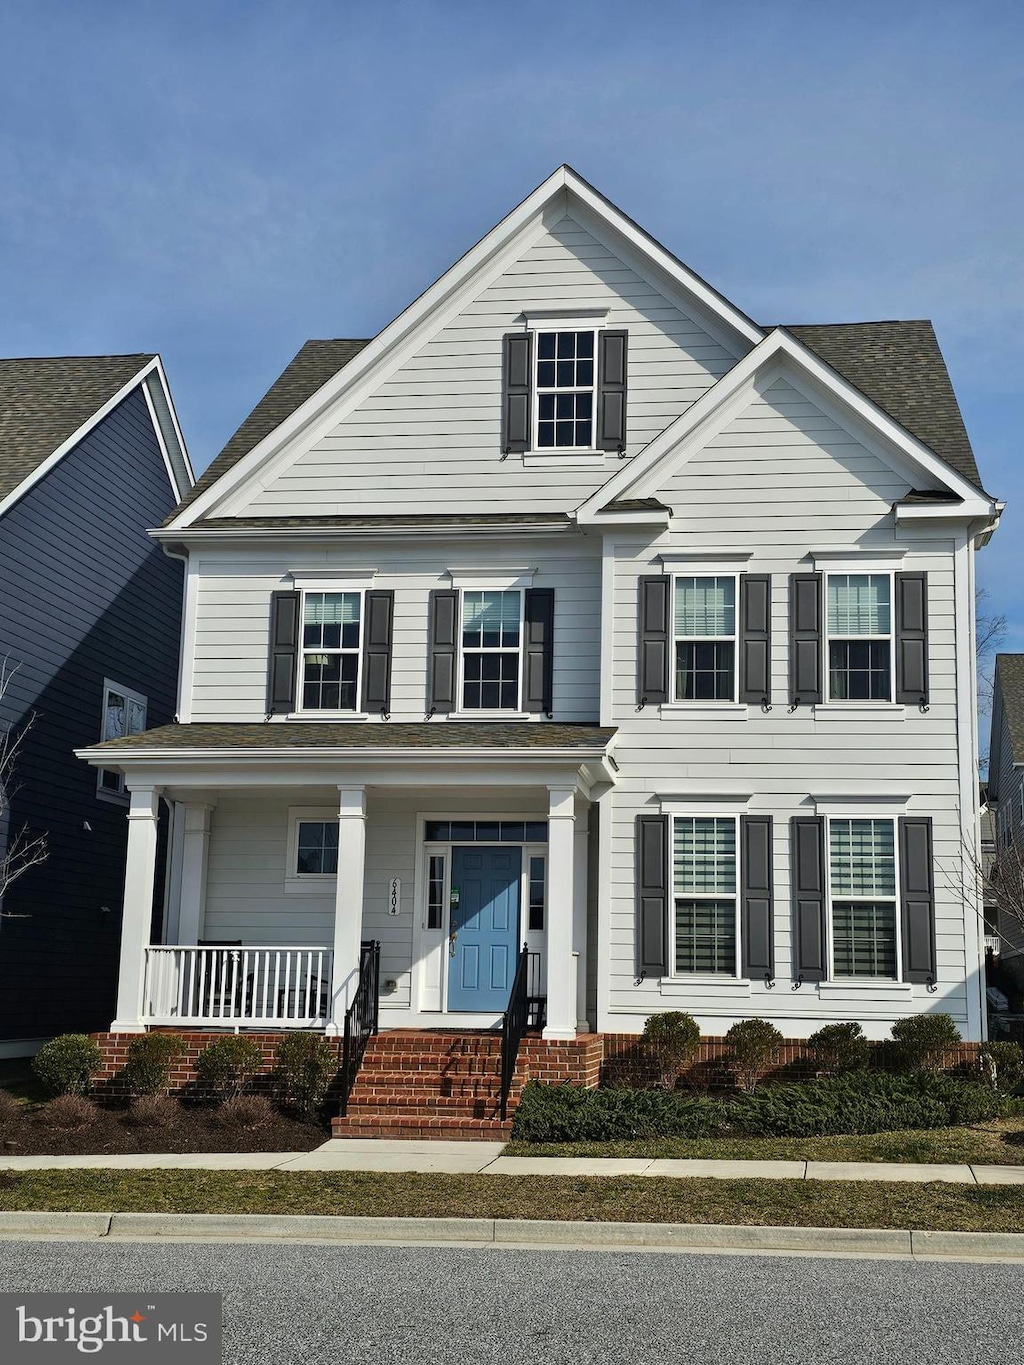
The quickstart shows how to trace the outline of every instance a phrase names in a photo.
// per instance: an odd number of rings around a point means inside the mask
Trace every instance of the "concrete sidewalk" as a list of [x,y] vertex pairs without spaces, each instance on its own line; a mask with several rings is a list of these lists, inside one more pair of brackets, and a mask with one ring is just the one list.
[[334,1139],[309,1152],[194,1154],[157,1154],[0,1157],[0,1169],[23,1171],[46,1169],[109,1169],[132,1170],[161,1169],[262,1170],[322,1172],[345,1171],[506,1175],[511,1176],[633,1176],[683,1178],[943,1182],[977,1185],[1024,1185],[1024,1166],[1000,1166],[878,1162],[758,1161],[683,1159],[543,1157],[501,1156],[505,1144],[495,1142],[346,1139]]

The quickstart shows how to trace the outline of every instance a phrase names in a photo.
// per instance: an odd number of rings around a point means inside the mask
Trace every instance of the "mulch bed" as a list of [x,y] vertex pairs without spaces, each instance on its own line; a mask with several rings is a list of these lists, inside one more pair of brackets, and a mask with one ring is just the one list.
[[43,1108],[36,1109],[0,1128],[0,1167],[4,1157],[31,1155],[90,1155],[101,1154],[308,1151],[322,1144],[331,1135],[327,1127],[277,1113],[269,1123],[250,1129],[224,1128],[215,1123],[216,1107],[195,1104],[177,1105],[174,1121],[167,1126],[133,1127],[124,1122],[125,1109],[101,1109],[96,1121],[77,1131],[68,1131],[48,1125]]

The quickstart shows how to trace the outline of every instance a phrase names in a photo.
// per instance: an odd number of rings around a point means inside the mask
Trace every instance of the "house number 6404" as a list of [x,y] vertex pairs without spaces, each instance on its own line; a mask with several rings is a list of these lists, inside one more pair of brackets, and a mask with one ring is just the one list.
[[390,880],[389,889],[388,912],[391,916],[400,914],[401,896],[401,881],[398,877]]

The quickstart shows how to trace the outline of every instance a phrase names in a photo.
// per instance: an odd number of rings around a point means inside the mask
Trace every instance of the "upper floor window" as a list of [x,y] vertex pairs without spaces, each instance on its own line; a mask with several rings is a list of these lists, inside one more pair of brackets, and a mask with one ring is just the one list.
[[735,700],[736,680],[736,577],[726,576],[676,577],[674,586],[675,700]]
[[466,590],[462,595],[461,655],[462,710],[497,710],[518,711],[520,703],[522,622],[522,592],[518,590]]
[[676,974],[703,974],[735,976],[737,972],[738,910],[736,817],[703,817],[675,816],[673,822],[673,842],[672,851],[674,906],[673,924],[674,970]]
[[827,574],[826,601],[826,653],[829,683],[828,700],[887,701],[892,700],[892,580],[889,574],[837,574]]
[[358,591],[333,592],[325,591],[306,591],[303,596],[301,694],[303,710],[358,710],[361,643],[362,594]]
[[[140,733],[146,729],[147,710],[148,702],[145,696],[109,680],[104,680],[101,737],[103,741],[118,739]],[[97,787],[99,793],[108,795],[121,796],[125,794],[125,779],[119,772],[101,768],[98,772]]]
[[897,978],[897,878],[894,822],[890,819],[834,819],[829,819],[829,880],[831,907],[833,974],[837,977]]
[[593,448],[596,373],[595,352],[595,331],[540,331],[536,338],[536,448]]

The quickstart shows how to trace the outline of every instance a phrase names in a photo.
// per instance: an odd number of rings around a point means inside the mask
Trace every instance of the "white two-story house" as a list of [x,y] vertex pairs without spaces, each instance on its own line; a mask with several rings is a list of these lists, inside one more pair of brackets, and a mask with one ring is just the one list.
[[[371,341],[309,341],[156,537],[187,564],[178,722],[82,752],[92,764],[121,771],[132,801],[116,1033],[156,1026],[339,1029],[359,975],[361,943],[380,943],[380,1029],[492,1029],[506,1010],[522,944],[530,953],[531,994],[543,998],[543,1040],[639,1032],[654,1011],[689,1010],[710,1036],[742,1018],[764,1017],[798,1040],[829,1021],[857,1019],[874,1038],[911,1012],[948,1010],[968,1040],[983,1036],[982,925],[963,902],[964,847],[976,847],[976,707],[973,662],[974,552],[992,532],[1001,506],[984,490],[933,330],[925,321],[770,327],[753,322],[567,167],[560,168]],[[172,812],[166,884],[157,885],[156,821],[162,801]],[[153,900],[164,902],[162,942],[149,942]]]

